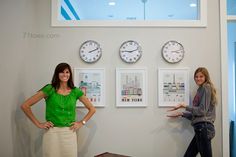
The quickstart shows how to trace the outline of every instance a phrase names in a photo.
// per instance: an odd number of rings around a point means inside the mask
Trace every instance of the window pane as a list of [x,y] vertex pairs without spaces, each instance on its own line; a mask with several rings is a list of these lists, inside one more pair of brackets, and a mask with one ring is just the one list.
[[236,15],[236,0],[227,0],[227,14],[230,15]]
[[118,0],[98,0],[100,1],[94,0],[60,0],[60,20],[199,20],[199,10],[200,0]]
[[227,28],[228,34],[228,66],[229,74],[228,72],[229,84],[229,88],[230,86],[228,93],[229,91],[229,107],[230,119],[235,120],[235,83],[235,63],[236,45],[236,35],[235,37],[236,31],[236,22],[228,22]]

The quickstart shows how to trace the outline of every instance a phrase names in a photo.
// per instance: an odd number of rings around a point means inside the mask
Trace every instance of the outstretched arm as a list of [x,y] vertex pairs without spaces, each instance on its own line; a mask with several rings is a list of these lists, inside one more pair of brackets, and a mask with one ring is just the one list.
[[173,118],[177,118],[183,116],[183,113],[181,112],[176,112],[178,111],[174,112],[173,112],[167,115],[167,117]]
[[[179,103],[181,104],[178,104],[170,109],[168,110],[167,111],[167,112],[171,112],[166,116],[169,117],[173,118],[182,117],[184,113],[182,112],[176,111],[177,110],[181,108],[186,108],[187,105],[183,103]],[[176,112],[172,112],[170,111],[174,111]]]
[[183,103],[179,103],[181,104],[178,104],[167,111],[173,111],[177,110],[181,108],[186,108],[187,105]]

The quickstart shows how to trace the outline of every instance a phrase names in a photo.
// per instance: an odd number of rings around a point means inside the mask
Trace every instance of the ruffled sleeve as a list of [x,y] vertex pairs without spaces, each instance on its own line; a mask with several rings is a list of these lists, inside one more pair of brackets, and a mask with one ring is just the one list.
[[42,89],[41,87],[40,91],[41,91],[47,96],[51,95],[54,89],[52,85],[50,84],[45,85]]
[[74,89],[75,95],[77,99],[84,95],[83,91],[76,87],[76,88]]

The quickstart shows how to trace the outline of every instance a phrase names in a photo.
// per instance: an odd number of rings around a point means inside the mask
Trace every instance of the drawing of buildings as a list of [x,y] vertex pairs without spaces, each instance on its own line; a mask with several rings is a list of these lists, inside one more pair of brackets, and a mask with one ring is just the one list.
[[[180,81],[184,79],[178,79],[176,82],[176,74],[170,74],[170,80],[169,78],[165,80],[165,79],[164,77],[163,86],[163,91],[164,101],[180,102],[184,101],[185,89],[185,83],[182,81]],[[167,80],[169,81],[166,81]]]
[[122,87],[121,94],[122,96],[127,95],[136,95],[141,96],[142,94],[142,89],[140,87],[140,81],[139,81],[137,76],[135,74],[134,78],[135,79],[133,79],[127,75],[125,77],[125,82]]
[[97,81],[90,81],[89,82],[88,77],[86,74],[83,78],[85,79],[83,80],[81,80],[79,86],[80,89],[84,92],[85,96],[87,96],[90,101],[93,102],[100,102],[101,98],[101,84]]

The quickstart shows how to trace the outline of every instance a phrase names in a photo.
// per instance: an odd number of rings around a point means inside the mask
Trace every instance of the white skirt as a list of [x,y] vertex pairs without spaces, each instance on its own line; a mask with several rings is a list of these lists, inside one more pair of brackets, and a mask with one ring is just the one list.
[[67,127],[53,127],[46,131],[43,136],[43,147],[42,145],[43,153],[43,157],[77,157],[77,137],[76,132],[74,132]]

